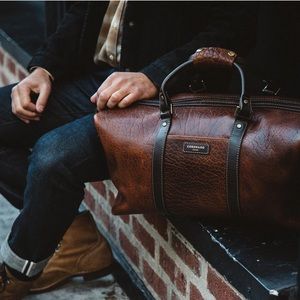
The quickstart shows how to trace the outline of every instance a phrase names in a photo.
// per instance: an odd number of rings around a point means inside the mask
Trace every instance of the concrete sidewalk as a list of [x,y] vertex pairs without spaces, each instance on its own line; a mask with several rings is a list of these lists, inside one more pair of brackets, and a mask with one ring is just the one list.
[[[77,300],[105,300],[125,300],[129,299],[122,290],[111,274],[107,276],[93,281],[85,282],[80,278],[73,279],[68,283],[54,291],[42,294],[36,295],[31,295],[24,298],[27,300],[70,300],[68,299]],[[0,194],[0,244],[4,240],[10,229],[11,225],[18,214],[18,210],[14,209]]]

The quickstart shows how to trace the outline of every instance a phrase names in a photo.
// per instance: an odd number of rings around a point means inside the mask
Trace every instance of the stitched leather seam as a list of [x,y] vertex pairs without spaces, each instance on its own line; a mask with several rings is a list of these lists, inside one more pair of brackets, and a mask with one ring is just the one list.
[[157,192],[156,175],[155,177],[156,169],[156,158],[158,138],[159,138],[161,129],[161,125],[160,124],[158,131],[156,135],[156,138],[153,150],[152,167],[152,175],[153,193],[153,198],[155,206],[156,209],[159,210],[159,206],[157,202]]
[[226,172],[226,182],[227,200],[226,198],[227,202],[227,205],[229,213],[230,215],[231,213],[231,207],[229,203],[229,180],[228,176],[229,170],[229,162],[230,152],[230,148],[231,142],[230,144],[230,139],[233,133],[234,127],[233,127],[231,131],[231,132],[228,143],[227,157]]
[[163,161],[164,155],[165,145],[166,143],[168,130],[170,125],[170,120],[167,120],[167,126],[165,127],[163,140],[162,144],[161,155],[160,168],[161,172],[160,176],[161,180],[161,204],[163,209],[167,214],[167,212],[164,199],[163,190],[164,192],[164,185],[163,187],[164,180],[163,171],[164,163],[163,165],[164,159]]
[[[156,208],[160,211],[162,210],[165,214],[169,214],[167,211],[164,201],[163,190],[163,162],[165,146],[168,132],[170,127],[171,121],[170,119],[161,120],[160,127],[156,136],[153,155],[152,164],[152,171],[153,191],[154,203]],[[161,123],[166,122],[166,126],[163,127]],[[157,175],[159,177],[157,180]]]
[[[229,140],[228,149],[227,160],[226,177],[227,199],[227,204],[229,213],[236,216],[240,216],[239,188],[239,159],[241,146],[243,137],[247,127],[247,122],[242,121],[238,120],[235,120],[231,133]],[[239,129],[236,128],[238,124],[242,124],[243,127]],[[235,179],[235,182],[233,182],[233,175]],[[233,162],[236,165],[232,165],[232,160]],[[235,191],[231,190],[235,187]],[[232,174],[233,171],[236,174]],[[234,155],[234,157],[231,156]]]
[[236,167],[235,165],[236,173],[236,202],[239,214],[239,215],[241,214],[240,207],[239,190],[239,164],[240,150],[244,133],[246,129],[247,125],[247,123],[241,122],[243,125],[243,129],[242,133],[239,138],[238,148],[236,154]]

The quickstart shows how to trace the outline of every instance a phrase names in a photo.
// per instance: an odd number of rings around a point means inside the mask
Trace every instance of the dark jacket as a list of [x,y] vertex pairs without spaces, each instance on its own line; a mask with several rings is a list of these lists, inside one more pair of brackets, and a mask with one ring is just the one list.
[[[147,75],[158,87],[168,73],[194,53],[197,48],[208,46],[217,46],[232,49],[242,55],[246,53],[254,43],[256,18],[256,5],[251,3],[236,2],[232,3],[226,2],[160,2],[154,1],[137,2],[128,2],[124,22],[121,58],[121,66],[132,71],[140,71]],[[102,21],[108,2],[78,2],[68,11],[57,31],[49,38],[45,44],[34,56],[28,67],[39,66],[46,68],[57,79],[63,79],[89,70],[93,65],[93,56]]]
[[279,87],[281,88],[280,95],[290,96],[300,98],[300,42],[300,3],[284,1],[278,2],[266,2],[264,1],[259,4],[256,45],[251,51],[247,59],[248,69],[248,85],[252,93],[258,93],[265,85],[261,79],[274,82],[269,87],[275,91]]

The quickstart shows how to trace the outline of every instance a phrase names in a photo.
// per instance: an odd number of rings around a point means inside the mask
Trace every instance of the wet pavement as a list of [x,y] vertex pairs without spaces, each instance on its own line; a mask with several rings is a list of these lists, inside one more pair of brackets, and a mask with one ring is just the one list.
[[[111,274],[107,276],[96,280],[85,282],[80,278],[75,278],[73,279],[63,286],[59,288],[54,291],[42,294],[26,296],[25,300],[70,300],[68,299],[77,300],[125,300],[129,299],[122,290]],[[11,225],[18,214],[18,210],[14,209],[0,194],[0,243],[4,240],[10,229]]]

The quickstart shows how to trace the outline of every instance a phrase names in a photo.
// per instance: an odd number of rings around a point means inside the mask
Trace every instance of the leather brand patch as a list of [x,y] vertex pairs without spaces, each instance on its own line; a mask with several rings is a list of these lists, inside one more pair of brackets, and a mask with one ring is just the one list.
[[186,142],[185,142],[184,141],[183,148],[183,152],[188,153],[201,154],[205,154],[203,155],[209,154],[209,145],[205,143]]

